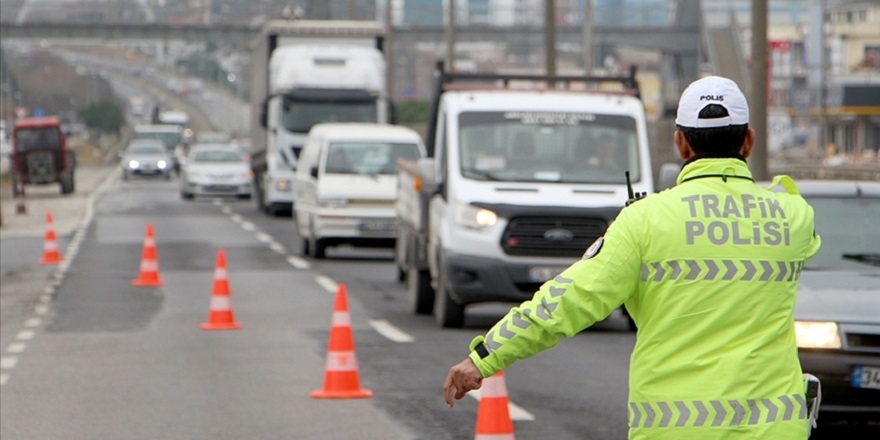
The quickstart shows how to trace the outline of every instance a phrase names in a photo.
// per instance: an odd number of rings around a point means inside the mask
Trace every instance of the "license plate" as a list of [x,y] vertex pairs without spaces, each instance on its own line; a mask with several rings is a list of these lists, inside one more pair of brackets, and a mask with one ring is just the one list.
[[358,224],[358,230],[362,231],[377,232],[385,232],[392,231],[396,230],[396,223],[392,222],[362,222]]
[[531,267],[528,274],[530,282],[544,282],[554,278],[557,275],[563,271],[566,267]]
[[865,388],[880,389],[880,367],[862,366],[854,366],[852,375],[851,386],[857,388]]

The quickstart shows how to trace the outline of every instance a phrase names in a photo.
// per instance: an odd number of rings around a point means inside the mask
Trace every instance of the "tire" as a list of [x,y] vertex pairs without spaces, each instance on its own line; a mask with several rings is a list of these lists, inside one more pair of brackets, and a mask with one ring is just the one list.
[[406,281],[407,279],[407,273],[404,269],[404,268],[400,266],[396,266],[397,272],[397,281],[401,283]]
[[450,297],[447,275],[445,273],[442,263],[437,283],[438,285],[435,293],[434,310],[435,321],[443,328],[460,328],[464,326],[465,310],[465,306],[457,303]]
[[195,196],[191,193],[185,192],[181,192],[181,198],[185,200],[192,200],[194,197]]
[[60,180],[60,190],[61,194],[68,194],[73,193],[75,188],[74,181],[74,176],[72,172],[67,173],[62,173]]
[[326,258],[326,245],[323,239],[313,239],[311,249],[312,254],[315,259],[322,259]]
[[301,247],[300,252],[302,256],[308,256],[310,251],[309,247],[309,243],[310,243],[308,238],[302,238],[301,241]]
[[429,315],[434,311],[435,294],[434,290],[431,286],[430,272],[426,270],[420,270],[416,268],[409,268],[407,275],[407,291],[410,308],[415,314],[422,315]]

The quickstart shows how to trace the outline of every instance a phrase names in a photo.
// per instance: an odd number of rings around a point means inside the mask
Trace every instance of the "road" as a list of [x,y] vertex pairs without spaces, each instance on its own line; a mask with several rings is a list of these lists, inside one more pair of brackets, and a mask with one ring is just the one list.
[[[60,197],[56,191],[30,192],[27,215],[14,215],[8,198],[3,199],[4,226],[0,231],[0,276],[3,305],[0,368],[0,438],[7,440],[56,439],[319,439],[473,439],[478,399],[467,397],[450,410],[443,401],[440,388],[448,368],[466,355],[468,342],[502,316],[510,305],[490,304],[470,309],[463,329],[439,329],[431,316],[416,316],[409,312],[404,286],[397,282],[390,249],[329,248],[325,261],[302,258],[292,218],[266,217],[249,201],[214,199],[180,200],[177,182],[145,179],[122,182],[114,165],[100,165],[80,170],[75,197]],[[518,439],[625,439],[628,356],[635,340],[622,317],[615,315],[539,356],[511,366],[505,376]],[[361,386],[374,392],[373,398],[352,400],[318,400],[309,393],[322,388],[333,303],[339,284],[346,287]],[[232,308],[242,330],[206,331],[199,328],[208,318],[214,280],[215,258],[221,248],[227,255]],[[159,287],[133,287],[130,282],[138,276],[147,224],[154,225],[160,275],[166,285]],[[65,263],[59,266],[40,266],[45,213],[52,210]],[[815,438],[872,438],[877,432],[822,426]]]

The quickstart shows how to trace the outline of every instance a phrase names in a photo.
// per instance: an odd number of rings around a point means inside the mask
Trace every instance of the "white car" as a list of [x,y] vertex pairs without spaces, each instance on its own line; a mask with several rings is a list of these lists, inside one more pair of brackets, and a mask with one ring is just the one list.
[[250,168],[237,146],[226,144],[197,144],[191,147],[185,163],[181,170],[180,183],[180,191],[182,199],[192,199],[196,196],[235,196],[242,199],[250,199],[252,192],[252,176]]

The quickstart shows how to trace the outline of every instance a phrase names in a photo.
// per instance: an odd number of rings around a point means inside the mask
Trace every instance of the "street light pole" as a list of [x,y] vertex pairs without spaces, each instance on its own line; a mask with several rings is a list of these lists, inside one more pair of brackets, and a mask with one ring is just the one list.
[[751,91],[750,120],[749,124],[755,133],[755,141],[750,162],[750,167],[756,180],[767,180],[768,174],[767,109],[767,74],[768,70],[767,27],[768,0],[752,0],[751,20],[752,24],[751,57]]
[[555,37],[556,32],[555,19],[555,0],[545,0],[545,53],[546,75],[549,76],[556,76],[556,60]]
[[455,0],[448,0],[448,20],[446,48],[446,66],[445,70],[448,72],[455,72],[455,42],[456,12],[456,4]]

